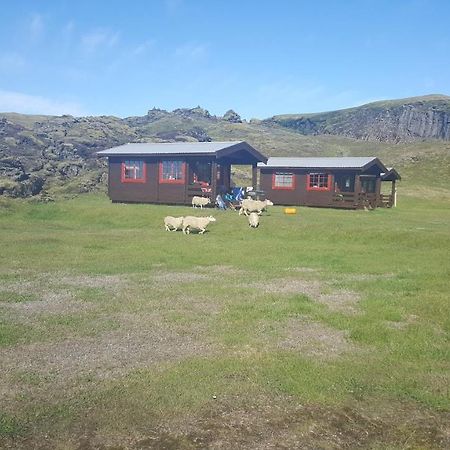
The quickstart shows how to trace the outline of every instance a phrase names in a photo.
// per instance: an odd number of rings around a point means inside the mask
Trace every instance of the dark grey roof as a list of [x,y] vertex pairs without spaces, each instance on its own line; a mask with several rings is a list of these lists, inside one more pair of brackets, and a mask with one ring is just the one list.
[[326,169],[337,168],[362,169],[373,162],[378,162],[384,170],[384,167],[381,162],[375,157],[270,157],[265,165],[262,163],[258,163],[258,167],[263,168],[267,167],[270,168],[297,168]]
[[242,141],[227,141],[225,142],[187,142],[165,143],[130,143],[97,152],[97,155],[102,156],[129,155],[152,155],[175,154],[196,154],[215,153],[220,150],[242,143]]
[[383,181],[388,181],[401,180],[401,176],[400,175],[394,168],[388,167],[386,172],[380,174],[382,182]]

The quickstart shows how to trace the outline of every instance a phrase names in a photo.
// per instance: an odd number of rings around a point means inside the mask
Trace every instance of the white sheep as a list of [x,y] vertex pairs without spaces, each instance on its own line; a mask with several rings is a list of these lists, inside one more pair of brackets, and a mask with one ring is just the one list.
[[247,217],[249,212],[255,212],[259,214],[257,215],[261,215],[263,210],[267,208],[267,206],[273,206],[273,202],[267,199],[263,201],[250,199],[244,199],[241,203],[241,207],[239,211],[240,216],[243,212]]
[[255,228],[257,228],[259,225],[259,215],[255,212],[251,212],[249,216],[248,217],[249,226]]
[[196,229],[200,230],[198,234],[204,234],[206,228],[210,222],[215,222],[216,220],[213,216],[205,217],[199,217],[187,216],[183,218],[182,230],[184,234],[189,234],[191,229]]
[[166,231],[176,231],[183,228],[182,227],[184,217],[180,217],[176,218],[171,216],[166,216],[164,219],[164,223]]
[[192,199],[192,207],[195,208],[199,205],[202,210],[204,205],[205,206],[211,203],[211,202],[210,198],[202,197],[198,196],[194,196]]

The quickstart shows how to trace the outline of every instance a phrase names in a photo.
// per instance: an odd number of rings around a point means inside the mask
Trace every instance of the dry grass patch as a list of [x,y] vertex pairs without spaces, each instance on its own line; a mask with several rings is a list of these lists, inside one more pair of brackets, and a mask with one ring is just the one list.
[[[286,449],[396,448],[416,448],[439,449],[449,448],[450,442],[446,421],[450,418],[447,414],[436,414],[426,410],[420,410],[407,404],[395,404],[390,409],[355,404],[339,407],[328,407],[311,404],[300,404],[297,399],[286,396],[270,397],[259,394],[251,398],[218,397],[202,414],[191,417],[187,417],[167,423],[150,426],[146,436],[142,434],[133,441],[128,440],[125,448],[136,449],[241,449],[255,450]],[[88,443],[93,447],[104,441],[98,437]]]
[[229,265],[212,265],[214,266],[209,266],[203,267],[205,266],[198,267],[199,270],[205,272],[209,274],[220,275],[228,276],[233,275],[242,275],[244,272],[241,270]]
[[149,277],[153,282],[162,283],[178,284],[185,283],[190,283],[198,281],[202,281],[210,279],[210,278],[207,274],[195,272],[164,272],[160,271],[155,273],[150,274]]
[[395,277],[395,273],[385,273],[383,274],[342,274],[339,279],[335,281],[373,281],[384,279],[390,279]]
[[339,290],[331,293],[318,295],[315,299],[319,302],[327,306],[330,310],[347,314],[354,314],[358,312],[356,307],[361,298],[359,294],[353,291],[347,290]]
[[282,329],[282,336],[279,341],[278,346],[284,349],[296,351],[308,357],[318,357],[324,359],[331,359],[336,358],[345,353],[356,351],[356,346],[348,340],[348,333],[344,331],[334,329],[318,322],[312,322],[305,318],[299,318],[297,319],[291,319],[284,323]]
[[200,327],[182,328],[165,323],[159,315],[134,315],[128,314],[118,318],[122,324],[118,330],[109,331],[93,337],[72,337],[59,342],[33,343],[0,350],[0,357],[3,367],[2,376],[17,371],[28,371],[41,375],[53,374],[61,382],[65,382],[70,379],[87,373],[97,378],[108,378],[121,376],[136,368],[147,367],[163,361],[172,361],[185,357],[210,353],[211,348]]
[[175,311],[188,314],[191,317],[198,319],[199,316],[220,314],[224,307],[223,303],[219,303],[213,296],[182,294],[178,294],[171,297],[159,301],[158,310],[162,312]]
[[400,330],[404,330],[408,328],[408,326],[412,325],[417,323],[418,319],[418,315],[412,315],[412,314],[407,316],[405,320],[399,321],[384,321],[385,325],[389,328]]
[[61,315],[66,315],[83,312],[93,309],[93,305],[89,304],[85,302],[76,300],[71,292],[48,292],[39,297],[43,299],[25,302],[1,304],[1,306],[9,311],[10,315],[16,320],[22,322],[27,322],[34,321],[38,316],[58,314]]
[[267,281],[262,281],[253,283],[249,283],[248,287],[257,291],[263,294],[298,295],[304,295],[315,301],[325,305],[331,310],[348,314],[353,314],[357,312],[356,306],[360,299],[360,295],[354,291],[346,290],[334,290],[328,283],[322,282],[316,280],[304,279],[281,278]]
[[128,279],[121,275],[99,275],[95,276],[83,275],[64,275],[59,278],[60,284],[78,287],[100,288],[105,289],[117,289],[118,287],[122,287],[128,283]]

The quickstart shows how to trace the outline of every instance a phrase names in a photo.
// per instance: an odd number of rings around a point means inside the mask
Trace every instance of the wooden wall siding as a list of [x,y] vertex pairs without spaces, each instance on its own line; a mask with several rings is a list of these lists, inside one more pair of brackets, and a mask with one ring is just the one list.
[[159,161],[154,159],[144,159],[146,166],[146,179],[145,183],[121,183],[121,172],[122,158],[110,158],[109,165],[109,182],[108,189],[109,195],[112,201],[123,202],[165,203],[185,203],[186,195],[186,189],[185,184],[159,184]]
[[146,202],[150,203],[158,201],[158,163],[145,160],[146,166],[146,179],[145,183],[121,183],[121,176],[122,158],[110,158],[109,165],[109,178],[108,187],[109,195],[112,201],[125,202]]

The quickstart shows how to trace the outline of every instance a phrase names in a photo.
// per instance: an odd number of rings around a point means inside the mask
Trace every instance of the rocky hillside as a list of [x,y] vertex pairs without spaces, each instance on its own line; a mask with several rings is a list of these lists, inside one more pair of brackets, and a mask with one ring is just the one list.
[[212,141],[204,126],[234,124],[238,124],[242,122],[238,114],[231,110],[220,118],[210,115],[208,111],[198,107],[190,109],[180,109],[170,112],[153,108],[146,116],[122,118],[103,116],[98,117],[48,116],[25,115],[13,113],[0,113],[0,194],[15,197],[39,196],[43,199],[50,199],[53,194],[73,194],[90,191],[102,186],[106,179],[106,160],[96,158],[96,152],[114,146],[130,142]]
[[[33,197],[39,201],[106,188],[106,160],[97,158],[96,151],[129,142],[147,142],[245,140],[267,155],[294,156],[370,155],[379,156],[388,164],[413,164],[432,155],[435,161],[449,155],[450,97],[431,96],[407,101],[380,102],[346,110],[320,114],[276,116],[270,119],[245,121],[231,109],[222,117],[213,116],[204,108],[178,109],[171,112],[154,108],[143,116],[123,118],[111,117],[34,116],[11,113],[0,113],[0,195],[14,197]],[[407,144],[403,142],[419,137],[440,139],[435,145],[432,140],[426,145]]]
[[408,142],[423,139],[435,139],[450,140],[450,97],[441,95],[430,95],[399,100],[375,102],[358,107],[343,110],[312,114],[279,115],[266,120],[265,122],[283,126],[297,131],[306,135],[316,135],[327,134],[345,136],[369,141],[394,142]]

